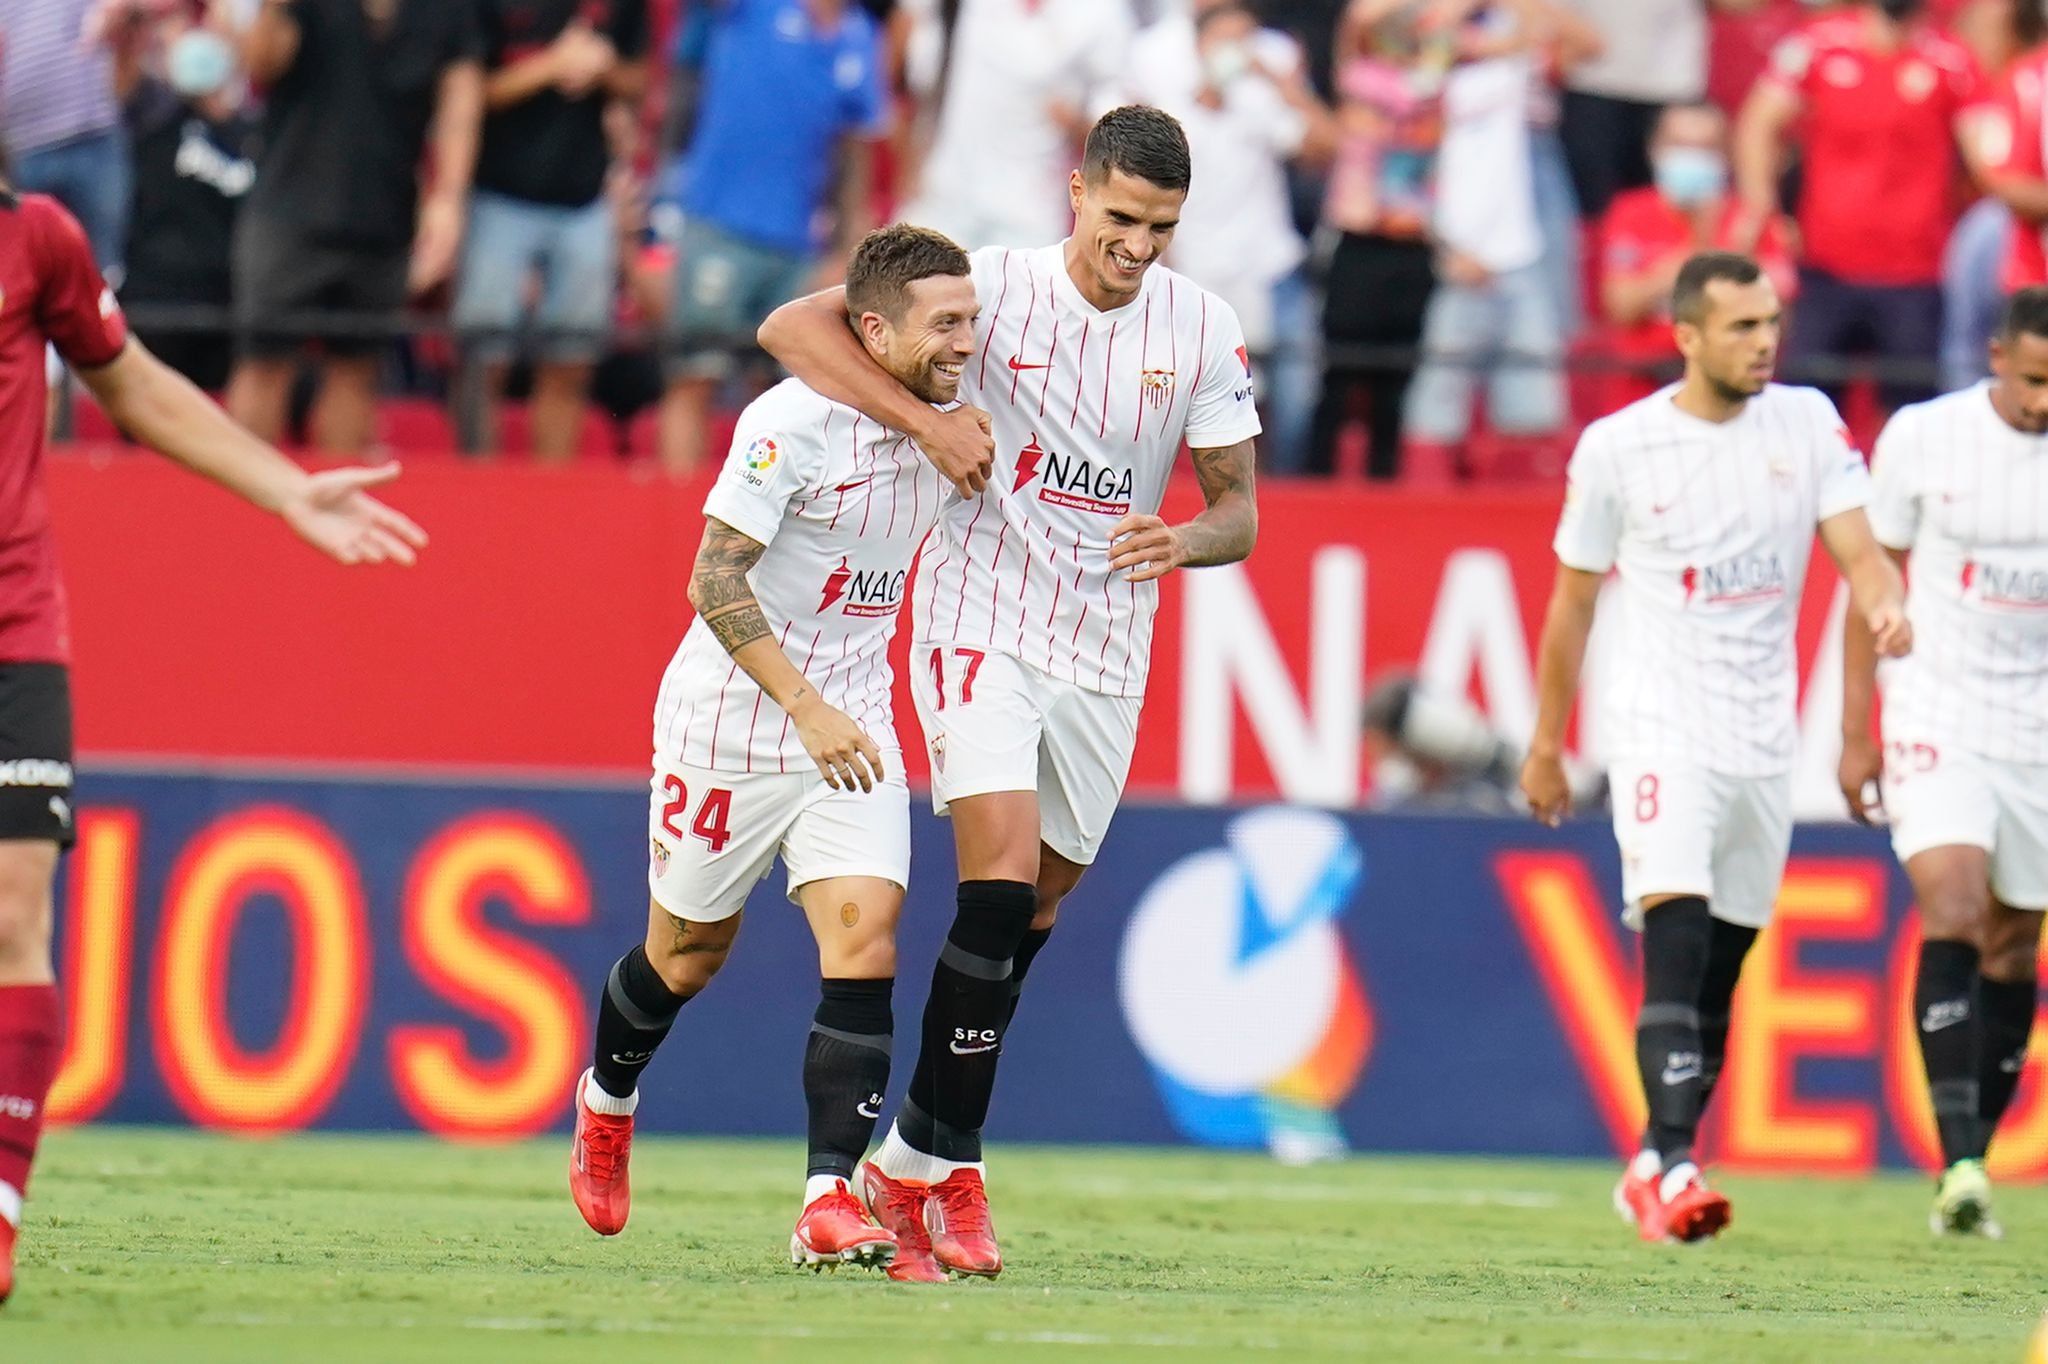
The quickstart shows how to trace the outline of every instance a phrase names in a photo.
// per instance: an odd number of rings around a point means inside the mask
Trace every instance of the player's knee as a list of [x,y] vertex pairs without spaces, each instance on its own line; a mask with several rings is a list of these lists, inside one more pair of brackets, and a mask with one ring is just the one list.
[[710,924],[669,917],[667,923],[652,922],[646,945],[647,957],[670,991],[687,997],[702,991],[725,964],[738,929],[739,915]]
[[1982,948],[1989,908],[1988,899],[1981,887],[1948,881],[1921,890],[1918,896],[1923,940],[1957,940],[1978,943]]
[[55,854],[39,852],[35,845],[14,845],[0,855],[0,969],[12,976],[49,959],[52,913],[51,878],[54,872]]
[[897,952],[893,935],[877,935],[861,939],[848,939],[820,944],[821,976],[833,979],[885,979],[894,977],[897,970]]
[[2003,983],[2016,983],[2035,979],[2042,915],[2038,913],[2007,912],[1995,915],[1987,926],[1980,947],[1980,973],[1989,979]]

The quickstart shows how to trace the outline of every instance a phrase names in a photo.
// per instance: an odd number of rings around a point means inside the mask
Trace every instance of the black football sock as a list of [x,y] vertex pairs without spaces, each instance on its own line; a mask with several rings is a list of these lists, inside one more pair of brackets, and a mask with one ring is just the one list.
[[972,1162],[981,1160],[981,1131],[991,1099],[1002,1033],[1010,1008],[1013,959],[1036,911],[1036,890],[1032,884],[1010,881],[971,881],[959,885],[957,914],[934,970],[932,987],[923,1016],[920,1054],[895,1128],[911,1148],[949,1161]]
[[1028,929],[1019,944],[1013,959],[1010,986],[1010,998],[1005,1024],[1005,1030],[1014,1019],[1027,974],[1032,963],[1051,935],[1052,927]]
[[1921,943],[1914,999],[1915,1018],[1944,1165],[1985,1154],[1984,1124],[1980,1116],[1979,1062],[1983,1051],[1983,1031],[1977,1002],[1979,949],[1967,943],[1950,940],[1931,940]]
[[1644,996],[1637,1024],[1637,1057],[1648,1110],[1647,1147],[1657,1152],[1667,1170],[1692,1158],[1700,1108],[1704,1067],[1699,1000],[1710,954],[1711,918],[1706,899],[1694,895],[1670,899],[1647,911],[1642,936]]
[[1701,988],[1699,1011],[1702,1063],[1699,1109],[1703,1116],[1719,1082],[1725,1062],[1733,996],[1746,955],[1758,935],[1759,930],[1713,918],[1711,922],[1707,967]]
[[849,1178],[869,1146],[887,1087],[893,1029],[892,994],[894,979],[844,979],[826,978],[821,983],[821,996],[805,1051],[802,1080],[808,1109],[808,1175],[836,1175]]
[[1979,1112],[1987,1148],[2010,1103],[2020,1078],[2037,1009],[2037,982],[2032,978],[2016,982],[2001,982],[1980,976],[1978,989],[1982,1021],[1982,1045],[1979,1069]]
[[593,1069],[597,1085],[608,1094],[623,1099],[634,1094],[639,1078],[671,1027],[681,1006],[694,996],[673,993],[650,962],[643,945],[637,945],[615,964],[601,993],[595,1036]]

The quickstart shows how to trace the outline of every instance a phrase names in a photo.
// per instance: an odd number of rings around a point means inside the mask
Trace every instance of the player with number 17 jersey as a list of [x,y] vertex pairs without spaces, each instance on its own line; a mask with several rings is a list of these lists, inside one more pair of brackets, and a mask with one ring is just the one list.
[[1160,264],[1148,269],[1136,298],[1104,311],[1081,297],[1057,244],[1033,250],[986,248],[971,255],[983,319],[979,352],[963,374],[962,400],[991,414],[995,464],[985,493],[949,506],[926,553],[913,601],[913,692],[931,751],[935,804],[1016,785],[1014,754],[1003,752],[1011,718],[991,710],[973,727],[963,706],[972,691],[994,695],[995,670],[1051,699],[1044,737],[1054,772],[1044,815],[1049,846],[1078,865],[1091,862],[1122,791],[1146,683],[1159,586],[1111,569],[1110,533],[1128,514],[1157,512],[1181,446],[1223,449],[1259,433],[1250,362],[1235,314],[1220,299]]

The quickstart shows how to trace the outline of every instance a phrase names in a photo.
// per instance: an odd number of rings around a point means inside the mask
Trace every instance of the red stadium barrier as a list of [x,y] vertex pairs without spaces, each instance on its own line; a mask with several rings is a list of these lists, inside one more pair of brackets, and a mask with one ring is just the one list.
[[[684,593],[705,485],[591,463],[559,471],[422,462],[406,472],[391,497],[430,528],[434,543],[415,571],[342,570],[300,549],[280,526],[150,456],[56,456],[49,479],[74,609],[79,746],[87,755],[334,764],[465,766],[636,774],[644,770],[655,687],[689,615]],[[1435,494],[1276,481],[1261,488],[1261,548],[1247,567],[1179,575],[1166,591],[1132,786],[1150,796],[1205,801],[1273,796],[1341,805],[1363,789],[1357,719],[1367,676],[1420,661],[1426,676],[1460,682],[1512,733],[1531,713],[1533,643],[1553,570],[1547,544],[1558,496],[1547,490]],[[1817,570],[1806,599],[1806,654],[1812,655],[1834,575]],[[1189,480],[1170,493],[1169,514],[1187,514],[1200,504]],[[898,716],[915,733],[906,696]]]

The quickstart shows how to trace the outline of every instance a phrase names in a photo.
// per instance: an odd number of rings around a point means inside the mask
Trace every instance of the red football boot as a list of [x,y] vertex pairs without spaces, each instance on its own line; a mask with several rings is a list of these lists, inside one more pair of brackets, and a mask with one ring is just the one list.
[[1670,1239],[1690,1243],[1711,1239],[1732,1222],[1732,1208],[1725,1196],[1707,1187],[1701,1174],[1696,1171],[1662,1207],[1665,1233]]
[[1630,1164],[1615,1187],[1613,1198],[1615,1210],[1624,1221],[1636,1227],[1642,1240],[1652,1242],[1664,1240],[1667,1233],[1665,1211],[1659,1192],[1660,1175],[1643,1176]]
[[927,1228],[932,1236],[933,1254],[942,1266],[964,1274],[993,1277],[1002,1271],[1001,1254],[995,1238],[982,1178],[974,1168],[961,1168],[931,1187],[925,1213]]
[[0,1216],[0,1304],[4,1304],[11,1294],[14,1282],[14,1270],[15,1252],[18,1235],[17,1227]]
[[861,1166],[862,1194],[877,1223],[894,1236],[898,1248],[886,1270],[888,1277],[899,1282],[942,1283],[949,1278],[932,1254],[932,1245],[925,1224],[925,1211],[929,1193],[928,1185],[892,1180],[871,1161]]
[[810,1265],[814,1270],[845,1263],[871,1268],[886,1268],[898,1251],[894,1234],[870,1221],[865,1210],[842,1178],[830,1192],[819,1197],[804,1208],[790,1242],[792,1264]]
[[588,1225],[601,1236],[617,1235],[626,1224],[630,1210],[629,1160],[633,1128],[633,1117],[600,1114],[589,1109],[584,1086],[591,1081],[587,1070],[576,1084],[576,1118],[569,1172],[569,1183],[576,1206]]

